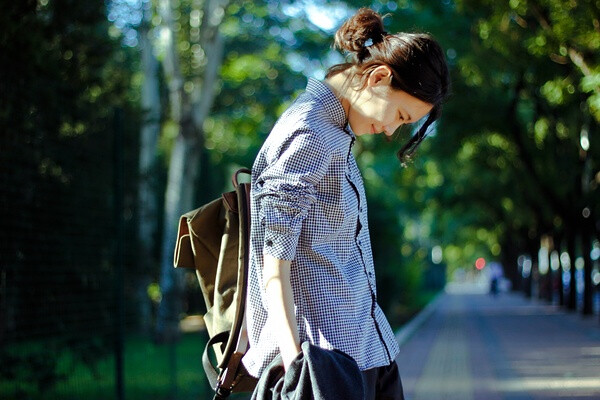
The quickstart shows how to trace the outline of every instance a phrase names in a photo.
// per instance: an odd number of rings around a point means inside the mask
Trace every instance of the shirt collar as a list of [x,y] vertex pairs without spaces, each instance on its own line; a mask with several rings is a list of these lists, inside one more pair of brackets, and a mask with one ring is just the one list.
[[354,136],[348,125],[346,115],[342,105],[340,101],[326,84],[314,78],[309,78],[307,83],[306,92],[312,94],[323,105],[326,112],[333,122],[340,127],[351,136]]

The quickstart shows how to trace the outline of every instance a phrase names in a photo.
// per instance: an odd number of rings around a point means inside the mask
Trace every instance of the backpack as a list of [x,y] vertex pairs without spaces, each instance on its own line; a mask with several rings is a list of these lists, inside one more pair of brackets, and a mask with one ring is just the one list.
[[[245,309],[249,255],[250,217],[250,183],[238,183],[238,174],[251,174],[250,169],[242,168],[234,173],[232,179],[235,190],[224,193],[218,198],[180,217],[176,244],[174,254],[174,267],[195,268],[207,310],[203,317],[210,338],[204,350],[202,362],[207,377],[216,394],[214,399],[226,399],[231,392],[253,391],[258,380],[248,374],[240,360],[249,348],[246,328]],[[209,348],[213,349],[217,364],[213,364],[209,357]]]

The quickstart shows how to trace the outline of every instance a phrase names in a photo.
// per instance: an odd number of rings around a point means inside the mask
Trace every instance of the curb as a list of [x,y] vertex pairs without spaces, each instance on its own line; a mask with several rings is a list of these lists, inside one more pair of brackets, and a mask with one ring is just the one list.
[[404,325],[395,333],[395,337],[400,347],[404,345],[422,324],[431,316],[438,306],[445,292],[443,289],[435,297],[432,301],[429,302],[425,308],[420,311],[417,315]]

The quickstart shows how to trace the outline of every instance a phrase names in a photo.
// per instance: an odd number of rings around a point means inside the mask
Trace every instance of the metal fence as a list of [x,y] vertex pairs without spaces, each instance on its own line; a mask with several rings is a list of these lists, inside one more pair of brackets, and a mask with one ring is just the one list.
[[140,310],[154,308],[151,296],[140,296],[140,283],[152,278],[153,271],[140,272],[140,260],[136,259],[135,222],[136,139],[134,134],[129,134],[118,110],[112,121],[97,121],[106,125],[105,133],[96,137],[29,136],[7,131],[0,139],[0,399],[189,399],[208,398],[209,391],[199,364],[205,338],[203,331],[186,333],[177,343],[156,344],[147,330],[142,329]]

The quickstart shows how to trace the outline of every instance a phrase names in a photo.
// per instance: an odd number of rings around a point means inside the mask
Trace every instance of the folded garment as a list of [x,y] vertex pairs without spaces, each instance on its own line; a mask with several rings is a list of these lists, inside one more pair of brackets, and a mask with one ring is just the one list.
[[340,350],[326,350],[313,345],[305,341],[301,346],[302,350],[286,371],[279,355],[270,363],[261,376],[252,396],[252,400],[306,400],[310,399],[319,400],[363,400],[364,392],[362,374],[356,362],[349,356]]

